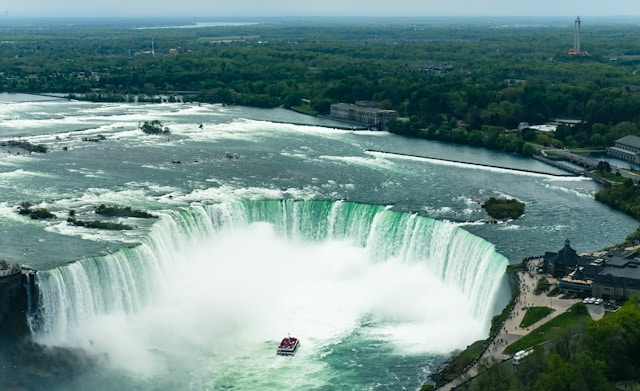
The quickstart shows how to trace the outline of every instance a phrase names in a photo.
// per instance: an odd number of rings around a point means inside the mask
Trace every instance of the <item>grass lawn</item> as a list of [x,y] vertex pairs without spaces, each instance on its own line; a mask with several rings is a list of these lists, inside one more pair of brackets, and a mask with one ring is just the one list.
[[599,170],[595,170],[594,173],[612,182],[621,183],[623,182],[625,178],[620,175],[617,175],[614,173]]
[[295,106],[291,107],[292,110],[305,114],[314,116],[318,115],[318,112],[314,110],[310,107],[306,105],[301,105],[299,106]]
[[548,315],[553,312],[553,309],[546,307],[529,307],[520,325],[520,327],[524,328],[528,327],[533,324],[534,324]]
[[566,330],[578,327],[586,322],[591,321],[591,316],[587,313],[582,313],[578,311],[569,311],[560,315],[531,332],[512,344],[506,347],[503,353],[511,355],[521,350],[530,348],[552,339],[557,332],[561,330]]

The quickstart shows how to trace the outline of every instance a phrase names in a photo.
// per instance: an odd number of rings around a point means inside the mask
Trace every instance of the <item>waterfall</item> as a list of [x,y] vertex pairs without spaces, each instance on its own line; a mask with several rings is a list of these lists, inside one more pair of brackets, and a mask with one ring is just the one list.
[[452,223],[404,213],[391,211],[382,206],[343,202],[316,201],[298,202],[267,201],[245,204],[243,214],[251,221],[266,221],[274,224],[279,231],[289,236],[301,236],[309,240],[321,241],[329,238],[352,239],[365,248],[370,257],[378,261],[383,261],[393,257],[405,262],[425,262],[447,284],[457,286],[472,303],[477,317],[489,317],[494,309],[486,304],[494,302],[497,288],[508,263],[507,259],[495,251],[494,245],[460,228]]
[[[193,251],[205,241],[218,237],[228,231],[258,223],[267,223],[273,230],[275,236],[287,241],[308,242],[321,246],[328,241],[348,242],[361,249],[375,265],[390,262],[425,266],[446,285],[459,290],[472,309],[474,317],[487,324],[493,314],[496,296],[508,262],[490,243],[461,229],[454,224],[411,214],[396,212],[382,206],[340,201],[298,201],[269,200],[265,201],[242,201],[209,205],[193,206],[187,209],[168,211],[155,223],[146,239],[136,247],[124,248],[106,256],[88,257],[73,263],[37,273],[38,305],[30,314],[32,333],[44,340],[64,340],[69,332],[106,314],[116,313],[128,316],[171,299],[175,292],[168,288],[174,275],[185,269],[193,268],[193,273],[198,273],[199,265],[193,263]],[[211,258],[216,258],[215,248],[206,250]]]

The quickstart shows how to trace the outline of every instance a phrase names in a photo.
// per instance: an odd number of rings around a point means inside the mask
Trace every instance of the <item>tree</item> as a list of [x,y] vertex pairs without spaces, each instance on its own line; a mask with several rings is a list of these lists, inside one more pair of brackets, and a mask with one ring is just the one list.
[[563,125],[558,125],[555,131],[555,137],[559,140],[566,142],[567,138],[571,136],[572,134],[571,128],[567,126]]
[[292,93],[288,95],[287,95],[284,101],[284,105],[288,107],[297,106],[301,104],[302,94],[298,93]]
[[604,375],[604,371],[606,364],[601,360],[595,359],[584,353],[582,353],[578,358],[576,365],[575,380],[574,378],[573,390],[578,391],[599,391],[608,389],[610,386]]
[[326,115],[330,113],[330,109],[331,101],[327,99],[323,99],[316,101],[312,101],[312,108],[317,112],[321,114]]
[[551,353],[547,361],[547,368],[541,375],[536,384],[537,389],[541,390],[566,391],[573,391],[572,385],[573,387],[576,371],[575,367],[571,364],[565,361],[556,353]]
[[597,357],[606,363],[605,371],[606,377],[613,380],[637,378],[640,374],[640,358],[637,353],[640,348],[640,305],[637,298],[633,297],[619,310],[590,325],[586,330],[585,337],[588,354],[592,357]]
[[479,375],[473,380],[471,390],[474,391],[486,390],[499,391],[509,391],[513,390],[516,383],[514,372],[508,367],[509,363],[500,363],[494,359],[489,359],[478,362],[478,371]]
[[599,161],[596,169],[599,171],[604,172],[611,172],[611,166],[609,162],[607,161]]
[[166,134],[170,133],[170,131],[168,127],[163,127],[163,124],[158,120],[154,120],[150,122],[146,120],[143,124],[139,125],[139,127],[144,133],[151,134]]
[[535,131],[531,129],[527,129],[524,131],[523,138],[526,141],[533,141],[535,140],[537,136]]

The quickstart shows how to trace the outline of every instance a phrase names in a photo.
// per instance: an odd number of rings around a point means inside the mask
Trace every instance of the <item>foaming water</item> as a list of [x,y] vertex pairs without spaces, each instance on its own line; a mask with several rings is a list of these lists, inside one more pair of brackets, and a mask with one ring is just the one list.
[[488,172],[513,174],[525,176],[547,178],[553,178],[555,175],[545,173],[506,168],[484,164],[468,163],[460,161],[453,161],[440,158],[434,158],[411,155],[406,155],[374,151],[367,151],[367,154],[378,156],[387,156],[399,160],[403,160],[426,161],[432,164],[485,171]]
[[[124,374],[124,383],[145,389],[152,383],[155,389],[173,389],[177,377],[191,389],[231,387],[269,389],[302,389],[328,387],[335,375],[347,380],[350,369],[341,365],[358,350],[358,366],[373,368],[391,357],[426,357],[450,352],[486,335],[494,301],[507,261],[485,242],[449,224],[390,211],[382,207],[338,202],[303,202],[265,201],[198,207],[164,216],[153,228],[148,241],[133,249],[125,249],[105,257],[88,259],[39,274],[40,305],[31,318],[35,338],[42,344],[79,348],[104,359],[104,371]],[[290,332],[303,342],[299,353],[293,358],[275,357],[277,341]],[[384,368],[351,385],[382,384],[401,386]],[[417,384],[421,368],[413,366],[403,375]],[[379,348],[364,354],[370,346]]]
[[[567,237],[583,251],[593,251],[621,240],[636,228],[638,222],[592,200],[599,185],[585,178],[542,176],[442,164],[435,160],[395,158],[398,153],[563,174],[543,163],[496,152],[398,136],[384,132],[341,131],[316,125],[337,126],[331,121],[278,109],[262,109],[202,104],[124,104],[54,101],[0,105],[0,132],[4,140],[20,139],[48,146],[47,154],[28,154],[9,146],[2,148],[0,215],[4,216],[2,258],[38,269],[42,305],[32,318],[35,337],[52,345],[81,347],[103,363],[72,390],[135,390],[243,388],[293,389],[416,389],[449,353],[437,354],[441,346],[465,347],[455,332],[462,325],[480,323],[467,337],[471,341],[488,325],[496,287],[505,263],[495,248],[513,261],[544,252]],[[321,298],[301,296],[308,301],[283,313],[295,315],[284,327],[263,332],[237,320],[229,333],[198,340],[228,316],[203,302],[200,314],[188,305],[205,297],[232,300],[200,281],[213,281],[212,274],[223,274],[245,247],[265,247],[259,238],[283,242],[274,255],[247,256],[244,275],[264,264],[278,270],[290,246],[303,247],[295,255],[298,275],[304,264],[333,291],[339,292],[339,275],[354,288],[344,294],[340,306],[323,290]],[[78,219],[95,220],[95,207],[101,204],[128,206],[163,216],[159,219],[113,218],[134,228],[130,231],[109,231],[70,226],[64,221],[72,209]],[[488,225],[481,201],[495,194],[507,194],[527,204],[527,212],[516,221]],[[301,334],[304,326],[293,323],[298,319],[336,319],[337,324],[306,332],[301,353],[292,360],[274,358],[274,346],[286,333]],[[356,254],[333,267],[350,267],[359,273],[360,280],[343,270],[337,276],[314,264],[310,253],[323,253],[327,268],[338,254]],[[15,212],[23,200],[48,209],[59,217],[50,221],[31,220]],[[169,136],[143,135],[137,125],[157,118],[172,130]],[[209,244],[217,237],[237,232],[247,242],[223,253],[223,244]],[[416,211],[434,218],[464,222],[464,231],[414,215],[395,213],[379,205],[391,205],[392,211]],[[370,205],[343,203],[257,202],[264,199],[351,200]],[[30,365],[21,365],[25,388],[32,389],[30,380],[49,390]],[[42,367],[57,380],[78,375],[62,360],[59,368]],[[221,347],[236,329],[247,330],[251,338],[241,334],[231,353]],[[246,306],[243,299],[237,307],[259,316],[262,308]],[[271,281],[258,292],[283,289]],[[225,259],[218,264],[199,261],[201,257]],[[282,386],[281,379],[294,379],[295,386]],[[106,136],[102,142],[87,142],[96,135]],[[382,149],[393,154],[373,154],[365,151]],[[313,286],[316,280],[308,279],[300,291]],[[253,335],[263,335],[258,343],[250,341]],[[510,295],[501,290],[499,302]],[[244,290],[259,287],[260,279]],[[263,327],[274,323],[255,321]],[[436,342],[426,339],[441,334]],[[314,307],[317,314],[304,315]]]

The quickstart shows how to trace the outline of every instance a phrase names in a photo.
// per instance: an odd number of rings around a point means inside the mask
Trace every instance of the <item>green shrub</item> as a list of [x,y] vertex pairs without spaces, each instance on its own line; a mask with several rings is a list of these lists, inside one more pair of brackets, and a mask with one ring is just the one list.
[[38,208],[40,209],[32,210],[30,214],[31,219],[48,219],[55,218],[56,216],[45,208]]
[[168,127],[164,127],[162,123],[158,120],[154,120],[150,122],[146,121],[138,127],[145,133],[150,134],[166,134],[170,133],[170,132]]
[[124,207],[112,206],[108,207],[102,204],[96,208],[96,213],[107,216],[118,217],[125,217],[148,218],[154,218],[158,217],[147,212],[139,210],[132,210],[131,207]]
[[493,219],[514,219],[524,214],[525,204],[514,199],[497,198],[491,197],[481,205]]
[[130,226],[125,224],[113,222],[107,222],[95,220],[87,220],[85,221],[81,220],[77,220],[73,218],[69,217],[66,221],[71,225],[79,226],[81,227],[98,229],[113,230],[130,230],[133,228]]

